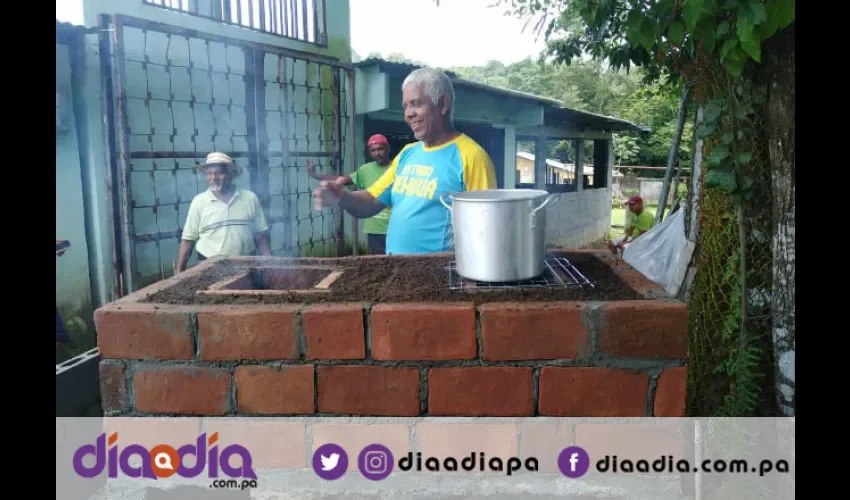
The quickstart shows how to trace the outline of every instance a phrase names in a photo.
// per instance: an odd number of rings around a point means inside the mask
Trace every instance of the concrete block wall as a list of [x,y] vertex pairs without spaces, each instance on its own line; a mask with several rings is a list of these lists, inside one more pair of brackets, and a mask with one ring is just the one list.
[[180,306],[138,302],[148,295],[202,272],[215,263],[205,263],[180,275],[147,287],[97,311],[102,400],[107,415],[199,415],[203,416],[262,415],[468,416],[515,417],[547,416],[610,417],[683,416],[685,408],[687,341],[687,304],[666,298],[662,290],[632,269],[602,252],[594,252],[609,263],[623,280],[644,296],[644,300],[604,302],[518,302],[476,305],[472,303],[347,303],[324,305],[202,305]]
[[[487,459],[496,458],[506,463],[511,457],[536,458],[539,473],[559,474],[555,459],[561,449],[574,444],[593,451],[598,456],[605,454],[652,461],[660,456],[682,458],[688,437],[687,420],[656,421],[649,425],[619,419],[593,422],[588,419],[532,418],[397,418],[364,418],[340,419],[316,417],[286,419],[189,417],[178,419],[138,419],[108,418],[103,421],[102,432],[118,434],[122,442],[130,442],[151,448],[163,442],[191,442],[204,432],[207,436],[218,433],[220,448],[237,443],[252,451],[252,467],[266,469],[307,469],[318,446],[325,443],[336,443],[349,454],[347,472],[353,473],[358,470],[356,455],[359,450],[375,441],[389,448],[397,461],[411,453],[415,467],[416,454],[420,452],[423,462],[429,457],[453,457],[459,461],[475,453],[474,468],[479,469],[479,458],[483,454]],[[521,475],[525,471],[521,468],[512,473]],[[268,471],[263,471],[263,480],[267,479]]]
[[[638,422],[628,419],[593,420],[582,418],[452,418],[430,417],[399,418],[377,417],[349,418],[309,416],[278,419],[249,417],[243,418],[190,417],[178,418],[109,418],[60,423],[67,431],[57,439],[57,456],[70,458],[57,462],[57,477],[77,488],[63,488],[61,498],[174,500],[209,499],[364,499],[421,500],[427,498],[456,499],[549,499],[560,498],[583,499],[675,500],[685,498],[696,475],[669,470],[646,474],[598,472],[594,466],[578,480],[565,478],[558,469],[557,457],[567,446],[579,446],[589,451],[593,464],[605,457],[618,457],[618,472],[623,471],[623,461],[655,463],[660,456],[671,463],[686,459],[693,467],[693,421],[689,419],[654,419]],[[79,478],[72,469],[70,456],[80,445],[93,443],[100,435],[113,436],[123,452],[130,443],[149,449],[162,444],[193,444],[215,436],[220,458],[229,445],[239,445],[250,453],[250,465],[257,474],[256,484],[239,490],[244,478],[219,480],[216,488],[206,473],[194,478],[174,477],[159,481],[122,475],[106,480],[98,496],[84,496],[98,480],[70,481]],[[343,476],[332,481],[319,480],[312,467],[314,454],[328,442],[341,447],[347,458]],[[374,443],[383,444],[392,455],[385,459],[393,466],[390,476],[377,482],[364,477],[358,466],[363,448]]]
[[577,249],[584,247],[607,236],[610,225],[611,201],[611,188],[601,188],[599,189],[589,189],[578,192],[562,193],[559,201],[555,204],[546,207],[546,244],[563,248]]

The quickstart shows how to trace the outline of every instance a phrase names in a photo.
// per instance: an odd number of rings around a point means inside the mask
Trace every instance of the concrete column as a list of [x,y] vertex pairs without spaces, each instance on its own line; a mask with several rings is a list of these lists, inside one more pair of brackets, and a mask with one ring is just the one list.
[[546,159],[548,155],[545,132],[544,128],[540,127],[536,138],[535,147],[535,169],[534,181],[536,189],[545,190],[546,188]]
[[505,143],[504,152],[504,188],[511,189],[515,188],[518,181],[517,177],[516,150],[516,127],[513,125],[504,125],[504,139]]
[[584,151],[584,147],[583,140],[579,139],[573,141],[576,154],[575,169],[576,188],[576,192],[583,192],[583,187],[584,172],[583,169],[584,163],[583,159]]

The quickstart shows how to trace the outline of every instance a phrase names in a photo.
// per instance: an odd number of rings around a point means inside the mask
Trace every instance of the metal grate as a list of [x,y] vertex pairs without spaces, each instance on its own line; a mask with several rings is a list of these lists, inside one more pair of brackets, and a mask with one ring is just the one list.
[[542,275],[531,280],[516,282],[481,282],[465,279],[457,273],[455,261],[451,261],[448,268],[449,277],[448,281],[450,290],[479,289],[534,288],[559,287],[569,287],[574,286],[595,288],[594,284],[577,268],[566,258],[561,257],[547,256],[544,261],[544,271]]

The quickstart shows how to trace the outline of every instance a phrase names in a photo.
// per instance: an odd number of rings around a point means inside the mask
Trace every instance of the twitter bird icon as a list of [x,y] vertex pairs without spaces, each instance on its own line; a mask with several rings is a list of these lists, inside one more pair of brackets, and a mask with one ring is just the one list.
[[312,465],[315,473],[321,478],[327,480],[334,480],[338,479],[344,475],[348,468],[348,457],[344,449],[338,445],[332,443],[328,443],[317,448],[314,452],[312,461]]
[[340,456],[338,453],[333,453],[328,457],[323,456],[320,457],[322,465],[322,471],[328,471],[334,469],[338,464]]

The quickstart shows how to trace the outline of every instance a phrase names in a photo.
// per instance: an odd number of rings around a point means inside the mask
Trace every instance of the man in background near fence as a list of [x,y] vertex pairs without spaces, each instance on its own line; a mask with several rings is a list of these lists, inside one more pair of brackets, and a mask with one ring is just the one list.
[[195,196],[190,205],[183,230],[176,269],[177,274],[184,271],[193,250],[197,250],[199,260],[222,256],[226,257],[256,255],[258,249],[262,256],[271,256],[269,230],[259,198],[249,190],[237,188],[233,185],[233,180],[241,174],[241,168],[235,164],[229,155],[219,152],[214,152],[207,155],[206,162],[195,167],[205,175],[209,189]]
[[627,207],[625,230],[625,234],[623,238],[615,241],[609,241],[608,246],[612,253],[625,250],[628,245],[638,237],[650,230],[653,226],[655,217],[654,213],[644,207],[644,203],[641,197],[637,195],[632,195],[626,203]]
[[[337,179],[343,178],[346,185],[353,185],[359,190],[366,190],[374,184],[386,171],[390,163],[390,150],[387,138],[380,134],[375,134],[369,138],[366,146],[369,154],[373,161],[360,166],[356,171],[349,175],[340,176],[332,175],[321,175],[316,173],[311,162],[307,161],[307,171],[310,176],[320,181],[344,182]],[[365,219],[364,224],[364,232],[367,236],[369,254],[386,254],[386,237],[391,208],[387,207],[375,216]]]

